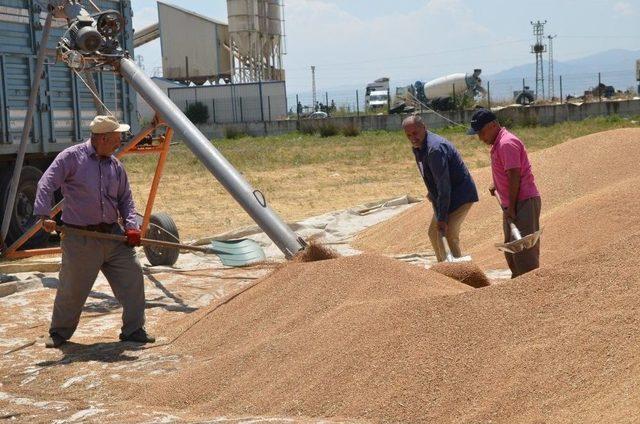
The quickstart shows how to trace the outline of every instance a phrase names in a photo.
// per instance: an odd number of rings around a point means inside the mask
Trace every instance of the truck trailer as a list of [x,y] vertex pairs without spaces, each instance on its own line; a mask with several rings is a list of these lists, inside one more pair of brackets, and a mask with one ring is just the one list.
[[[87,85],[92,85],[88,78],[93,79],[93,85],[105,106],[121,121],[130,124],[133,134],[139,130],[136,108],[136,93],[122,77],[112,74],[97,72],[76,74],[64,63],[56,63],[56,45],[68,27],[65,19],[54,19],[47,44],[45,62],[23,166],[5,243],[10,244],[34,224],[33,207],[38,180],[59,152],[72,145],[86,140],[90,134],[88,125],[96,114],[96,105]],[[35,75],[36,60],[42,35],[44,18],[46,14],[46,2],[34,0],[0,0],[0,189],[0,226],[6,207],[10,184],[27,112],[27,105]],[[127,0],[94,0],[94,4],[101,10],[116,10],[123,16],[125,26],[119,41],[128,51],[133,52],[133,35],[131,2]],[[24,247],[38,247],[48,238],[48,234],[42,231],[29,240]]]

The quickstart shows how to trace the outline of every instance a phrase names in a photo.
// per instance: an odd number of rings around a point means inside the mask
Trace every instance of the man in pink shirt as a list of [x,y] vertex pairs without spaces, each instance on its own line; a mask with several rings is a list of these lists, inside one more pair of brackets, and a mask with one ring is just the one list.
[[[509,242],[511,236],[509,226],[509,220],[514,223],[523,236],[533,233],[539,229],[539,221],[541,206],[540,194],[536,186],[525,146],[520,139],[499,124],[495,115],[490,110],[480,109],[474,113],[471,122],[471,128],[467,134],[477,134],[479,139],[491,147],[491,161],[493,184],[489,190],[492,196],[497,194],[503,209],[503,225],[505,242]],[[515,254],[505,253],[506,260],[512,272],[512,279],[539,267],[540,240],[533,248]]]

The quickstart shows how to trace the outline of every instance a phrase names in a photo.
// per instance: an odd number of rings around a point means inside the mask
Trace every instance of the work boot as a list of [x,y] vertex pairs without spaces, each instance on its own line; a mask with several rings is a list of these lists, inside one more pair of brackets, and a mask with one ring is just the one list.
[[48,348],[57,348],[59,347],[67,341],[62,337],[56,333],[51,333],[45,340],[45,347]]
[[155,343],[155,337],[149,335],[144,328],[139,328],[139,329],[130,334],[126,336],[121,333],[119,337],[121,341],[126,342],[150,343]]

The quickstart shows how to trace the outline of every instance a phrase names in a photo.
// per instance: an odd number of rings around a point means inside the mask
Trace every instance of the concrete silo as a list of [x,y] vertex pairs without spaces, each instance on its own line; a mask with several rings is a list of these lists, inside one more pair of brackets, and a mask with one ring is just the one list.
[[240,83],[263,81],[275,81],[284,79],[284,73],[282,63],[283,25],[281,0],[227,0],[229,28],[229,36],[231,51],[231,64],[233,71],[233,82]]

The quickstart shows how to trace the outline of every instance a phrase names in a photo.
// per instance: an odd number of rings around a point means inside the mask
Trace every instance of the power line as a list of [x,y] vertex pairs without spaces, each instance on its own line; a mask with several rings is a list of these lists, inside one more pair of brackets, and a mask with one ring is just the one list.
[[[316,68],[352,65],[357,65],[367,63],[378,63],[384,61],[410,59],[441,54],[453,53],[477,50],[483,48],[501,46],[511,44],[517,44],[526,42],[526,40],[513,40],[503,42],[480,45],[456,49],[434,51],[413,55],[390,57],[382,57],[378,55],[376,59],[366,60],[361,60],[352,62],[332,63],[316,65]],[[306,69],[306,67],[292,68],[291,67],[287,70]]]

